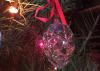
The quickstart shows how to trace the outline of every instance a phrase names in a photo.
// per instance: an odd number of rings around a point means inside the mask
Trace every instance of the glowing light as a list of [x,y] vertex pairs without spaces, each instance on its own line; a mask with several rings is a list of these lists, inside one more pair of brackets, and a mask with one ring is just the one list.
[[13,0],[4,0],[10,2],[11,3],[12,2],[16,2]]
[[40,44],[39,44],[41,48],[43,45],[43,43],[41,41]]
[[10,0],[5,0],[8,1],[12,1]]
[[64,44],[67,42],[63,41],[63,45]]
[[12,13],[18,13],[18,9],[12,6],[9,8],[9,12]]
[[38,40],[37,45],[38,47],[43,48],[44,48],[44,42],[42,40]]
[[57,67],[55,67],[54,70],[57,70]]

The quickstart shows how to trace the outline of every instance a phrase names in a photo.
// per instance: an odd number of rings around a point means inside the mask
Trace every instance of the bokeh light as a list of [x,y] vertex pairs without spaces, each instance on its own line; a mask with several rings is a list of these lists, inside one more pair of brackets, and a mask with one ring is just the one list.
[[39,42],[39,47],[44,48],[44,44],[41,40],[41,42]]
[[18,9],[13,6],[10,6],[9,8],[9,12],[12,13],[18,13]]
[[5,0],[10,2],[12,0]]

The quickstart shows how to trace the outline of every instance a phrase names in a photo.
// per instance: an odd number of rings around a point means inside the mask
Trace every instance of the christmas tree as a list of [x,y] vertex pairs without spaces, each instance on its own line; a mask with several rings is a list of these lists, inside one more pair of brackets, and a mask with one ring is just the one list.
[[[61,0],[57,1],[59,0],[4,0],[6,1],[2,0],[0,2],[0,11],[1,9],[0,16],[0,59],[0,70],[3,71],[55,71],[79,71],[91,71],[91,67],[94,67],[95,64],[90,60],[88,56],[85,52],[85,50],[82,50],[79,55],[78,51],[79,52],[80,50],[77,48],[80,47],[78,43],[79,41],[75,39],[74,41],[73,38],[73,33],[69,25],[70,21],[72,21],[72,19],[69,19],[72,16],[68,16],[68,19],[67,23],[66,23],[62,10],[60,10],[60,6],[59,4],[63,5],[64,2]],[[87,62],[90,67],[87,67]],[[73,32],[76,33],[77,31]],[[58,6],[58,10],[57,8]]]

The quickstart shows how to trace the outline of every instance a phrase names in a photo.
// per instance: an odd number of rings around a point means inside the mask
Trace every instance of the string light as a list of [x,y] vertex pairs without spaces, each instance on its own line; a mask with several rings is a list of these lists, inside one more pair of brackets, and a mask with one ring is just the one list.
[[57,70],[57,67],[55,67],[54,70]]
[[18,13],[18,9],[13,6],[10,6],[9,11],[11,13]]
[[9,1],[11,3],[12,2],[16,2],[13,0],[6,0],[4,1]]
[[43,42],[40,42],[39,45],[42,49],[44,46]]
[[5,0],[10,2],[12,0]]
[[4,0],[10,2],[12,1],[10,0]]

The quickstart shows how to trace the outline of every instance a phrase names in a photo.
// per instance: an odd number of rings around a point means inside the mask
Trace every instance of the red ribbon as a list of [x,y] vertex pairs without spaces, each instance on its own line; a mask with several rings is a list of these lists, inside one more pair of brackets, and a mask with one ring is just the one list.
[[[63,25],[67,25],[67,23],[63,13],[60,5],[58,0],[47,0],[48,4],[44,5],[46,6],[39,7],[37,8],[35,14],[35,18],[41,21],[46,23],[47,22],[54,16],[54,9],[56,5],[56,9],[59,16]],[[50,12],[50,16],[48,18],[40,17],[37,16],[39,11],[44,9],[49,6],[50,3],[52,7]],[[55,5],[55,6],[54,7],[54,5]]]

